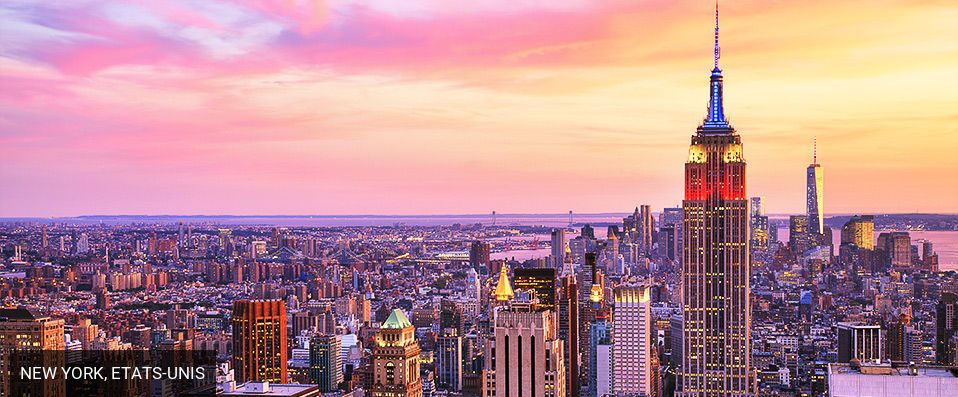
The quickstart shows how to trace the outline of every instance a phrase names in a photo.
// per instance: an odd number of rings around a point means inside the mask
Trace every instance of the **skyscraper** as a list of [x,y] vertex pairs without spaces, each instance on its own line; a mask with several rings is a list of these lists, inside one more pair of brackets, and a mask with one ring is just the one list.
[[561,269],[565,259],[566,246],[565,233],[564,229],[558,228],[560,229],[553,229],[551,233],[551,255],[552,265],[556,270]]
[[441,336],[437,337],[436,356],[437,365],[436,374],[436,379],[439,386],[444,389],[450,391],[457,392],[462,389],[463,367],[463,338],[456,328],[445,328],[441,330]]
[[710,98],[708,114],[691,139],[688,161],[685,165],[684,236],[683,293],[684,297],[683,360],[682,387],[676,395],[689,397],[722,396],[749,396],[753,390],[750,379],[751,335],[750,284],[748,226],[749,206],[746,190],[746,163],[743,156],[741,138],[725,117],[723,106],[723,75],[719,68],[718,11],[716,6],[714,65],[710,79]]
[[415,328],[400,309],[394,309],[375,335],[372,360],[373,376],[373,385],[370,393],[372,397],[420,397],[422,393],[422,385],[420,377],[420,346],[415,337]]
[[770,225],[768,218],[765,214],[764,201],[763,197],[752,197],[750,200],[750,245],[751,249],[760,250],[765,250],[769,249]]
[[652,329],[653,323],[650,308],[651,303],[649,286],[620,286],[615,289],[612,316],[612,347],[613,389],[615,393],[622,395],[633,393],[652,397],[658,395],[658,390],[652,386],[656,384],[653,378],[657,375],[651,366],[653,351]]
[[586,224],[581,228],[580,235],[581,237],[591,239],[595,239],[595,237],[594,228],[588,224]]
[[907,270],[912,267],[911,242],[910,234],[907,232],[884,232],[880,234],[878,239],[880,243],[876,248],[884,251],[885,260],[887,265],[896,270]]
[[538,305],[540,309],[547,309],[555,312],[557,292],[556,283],[556,269],[552,268],[518,268],[514,270],[514,286],[516,290],[528,290],[532,291],[539,301]]
[[651,255],[652,243],[652,235],[654,232],[654,218],[652,214],[650,205],[641,205],[639,209],[639,217],[637,220],[637,240],[633,240],[638,244],[640,252],[646,255]]
[[489,243],[478,241],[474,241],[471,245],[469,257],[471,266],[475,269],[489,268],[491,262],[490,257],[491,248]]
[[337,390],[339,385],[343,380],[343,376],[341,358],[342,343],[340,335],[322,335],[311,338],[309,345],[309,381],[318,385],[321,392],[332,392]]
[[602,397],[613,394],[615,376],[613,358],[612,324],[602,320],[590,324],[589,346],[590,354],[589,353],[590,360],[589,367],[593,369],[588,385],[588,397]]
[[874,249],[874,217],[871,215],[854,215],[843,226],[841,232],[841,245],[851,244],[861,249],[871,250]]
[[811,248],[811,234],[809,231],[809,218],[803,215],[797,216],[792,215],[789,219],[789,248],[796,254],[800,254]]
[[284,302],[280,300],[239,300],[234,302],[232,317],[233,365],[237,382],[258,381],[267,381],[277,383],[287,383],[287,316]]
[[822,168],[817,162],[817,140],[816,142],[813,157],[813,162],[807,167],[806,180],[806,199],[808,223],[808,231],[815,241],[815,245],[821,245],[820,238],[824,232],[823,205],[823,179]]
[[551,310],[536,311],[533,305],[512,305],[495,313],[493,336],[486,347],[486,368],[482,396],[510,397],[517,396],[533,397],[566,396],[566,384],[562,342],[558,337],[556,315]]
[[560,278],[560,285],[558,306],[558,337],[563,340],[564,350],[563,358],[565,363],[564,368],[568,369],[566,375],[567,379],[566,388],[570,397],[579,397],[579,364],[578,360],[579,354],[579,310],[577,282],[573,274]]
[[939,301],[936,306],[936,343],[935,348],[936,360],[939,365],[957,365],[956,352],[958,348],[955,344],[955,336],[958,331],[958,299],[954,293],[942,293]]

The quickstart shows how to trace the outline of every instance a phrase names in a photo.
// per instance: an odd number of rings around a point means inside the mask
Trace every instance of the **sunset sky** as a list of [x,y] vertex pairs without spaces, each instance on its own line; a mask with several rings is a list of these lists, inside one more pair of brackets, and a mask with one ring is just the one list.
[[[713,1],[452,0],[256,1],[194,0],[88,1],[4,0],[0,12],[0,216],[68,216],[90,214],[438,214],[534,212],[625,212],[643,202],[656,209],[680,204],[689,137],[706,114],[714,16]],[[721,40],[727,116],[743,138],[751,195],[766,196],[769,213],[804,212],[804,171],[811,159],[813,136],[825,171],[825,213],[876,212],[958,212],[958,8],[953,1],[726,1],[721,10]]]

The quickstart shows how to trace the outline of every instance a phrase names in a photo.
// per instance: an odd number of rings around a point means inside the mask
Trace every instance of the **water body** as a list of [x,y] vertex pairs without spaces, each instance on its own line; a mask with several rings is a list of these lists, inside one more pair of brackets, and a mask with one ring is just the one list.
[[[909,233],[913,245],[917,245],[916,240],[926,240],[932,242],[934,251],[939,255],[939,268],[942,270],[958,270],[958,231],[913,231],[901,230]],[[778,228],[778,239],[783,242],[787,243],[789,236],[789,232],[788,228]],[[836,248],[840,245],[840,231],[833,230],[833,243]],[[880,231],[876,230],[875,235],[876,242],[879,234],[885,230]]]
[[[487,214],[457,215],[424,215],[414,216],[394,215],[374,216],[366,215],[344,216],[138,216],[132,215],[75,217],[71,218],[37,219],[30,220],[45,222],[61,222],[79,224],[127,224],[135,222],[144,223],[172,223],[182,221],[188,223],[209,223],[225,225],[246,225],[253,224],[316,227],[373,226],[391,226],[398,223],[414,226],[427,226],[480,223],[488,226],[493,224],[492,213]],[[909,231],[913,241],[920,239],[930,240],[939,256],[940,268],[944,270],[958,270],[958,231]],[[495,221],[496,226],[532,226],[565,227],[569,226],[569,214],[497,214]],[[605,238],[607,224],[621,225],[622,218],[631,213],[597,213],[595,214],[573,214],[573,223],[576,234],[581,225],[588,223],[594,225],[596,238]],[[498,258],[515,257],[520,260],[549,256],[549,249],[519,250],[496,253],[493,257]],[[780,241],[788,241],[788,228],[779,228],[779,237]],[[841,234],[836,231],[833,236],[837,246]],[[5,218],[1,221],[16,221],[21,219]],[[567,236],[567,241],[576,235],[570,232]],[[540,240],[549,241],[549,236],[543,236]],[[660,215],[655,213],[656,219]]]
[[[958,231],[907,231],[911,237],[913,245],[917,245],[919,240],[926,240],[932,242],[933,248],[939,257],[939,269],[944,270],[958,270]],[[495,253],[491,255],[492,259],[515,259],[521,261],[549,256],[552,251],[548,248],[532,250],[514,250]],[[602,217],[582,217],[593,223],[612,222],[607,215]],[[779,228],[778,234],[779,240],[788,243],[788,228]],[[597,238],[602,239],[606,237],[607,227],[595,227],[595,234]],[[579,226],[566,231],[566,242],[578,235]],[[549,242],[551,237],[548,235],[536,235],[539,241]],[[834,243],[836,247],[840,244],[840,233],[833,233]],[[548,226],[562,227],[566,225],[553,224]],[[876,240],[880,232],[876,231]]]

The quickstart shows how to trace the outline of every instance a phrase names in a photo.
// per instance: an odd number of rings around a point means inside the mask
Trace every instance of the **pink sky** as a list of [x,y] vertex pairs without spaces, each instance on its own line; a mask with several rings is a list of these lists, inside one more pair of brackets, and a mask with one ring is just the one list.
[[[68,216],[86,214],[421,214],[626,211],[643,202],[658,208],[680,204],[689,137],[706,113],[712,50],[712,1],[526,1],[522,0],[336,1],[9,1],[0,6],[0,216]],[[722,9],[722,63],[726,84],[726,113],[743,138],[749,174],[749,194],[765,196],[769,213],[804,211],[804,169],[810,160],[812,139],[817,136],[825,177],[825,213],[876,212],[958,212],[958,23],[958,7],[947,1],[755,1],[726,2]]]

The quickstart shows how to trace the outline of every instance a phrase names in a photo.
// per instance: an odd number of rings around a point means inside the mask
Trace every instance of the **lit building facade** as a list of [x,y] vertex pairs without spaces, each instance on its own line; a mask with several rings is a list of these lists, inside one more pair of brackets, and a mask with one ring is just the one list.
[[723,75],[718,66],[718,13],[716,9],[715,48],[715,63],[710,80],[710,99],[708,115],[691,138],[689,159],[685,166],[685,198],[683,202],[684,225],[683,300],[683,369],[680,389],[675,395],[689,397],[721,396],[729,397],[753,395],[754,386],[750,376],[751,334],[749,239],[749,204],[746,192],[746,163],[743,156],[741,139],[723,113]]
[[808,222],[808,230],[811,235],[818,237],[824,233],[823,184],[822,166],[817,162],[817,145],[813,157],[813,162],[807,167],[806,174],[806,202]]
[[514,288],[517,290],[525,290],[532,291],[538,300],[538,308],[555,312],[557,292],[556,283],[556,269],[552,268],[518,268],[514,270]]
[[280,300],[239,300],[234,302],[232,315],[233,367],[237,382],[264,381],[279,383],[287,383],[287,315],[284,302]]
[[524,306],[517,305],[507,308],[503,308],[495,313],[494,335],[485,348],[486,366],[482,395],[486,397],[557,397],[566,396],[566,383],[562,341],[558,338],[556,314],[551,311],[536,311],[534,305]]
[[[64,336],[64,320],[40,315],[29,309],[21,308],[0,308],[0,369],[4,374],[0,379],[0,396],[28,395],[47,396],[59,396],[65,394],[65,384],[63,380],[46,381],[41,384],[34,383],[11,385],[9,380],[17,368],[6,368],[11,365],[9,356],[11,352],[22,351],[38,351],[42,350],[63,351],[67,348]],[[42,356],[37,360],[27,360],[32,364],[38,364],[48,367],[55,367],[63,365],[64,355],[51,354]]]
[[339,385],[343,380],[343,375],[341,358],[342,342],[340,335],[324,335],[311,338],[309,346],[309,376],[310,382],[319,385],[319,392],[332,392],[338,390]]
[[616,394],[636,393],[650,397],[658,396],[658,390],[654,387],[658,383],[653,379],[657,374],[652,367],[653,346],[652,335],[653,322],[650,309],[650,291],[648,286],[619,286],[614,291],[612,318],[612,351],[613,389]]
[[375,335],[372,362],[373,379],[370,395],[374,397],[420,397],[422,393],[422,383],[420,377],[420,346],[415,337],[415,328],[400,309],[394,309]]
[[871,250],[874,249],[874,217],[871,215],[857,215],[851,217],[842,227],[840,240],[842,245],[851,244],[861,249]]

